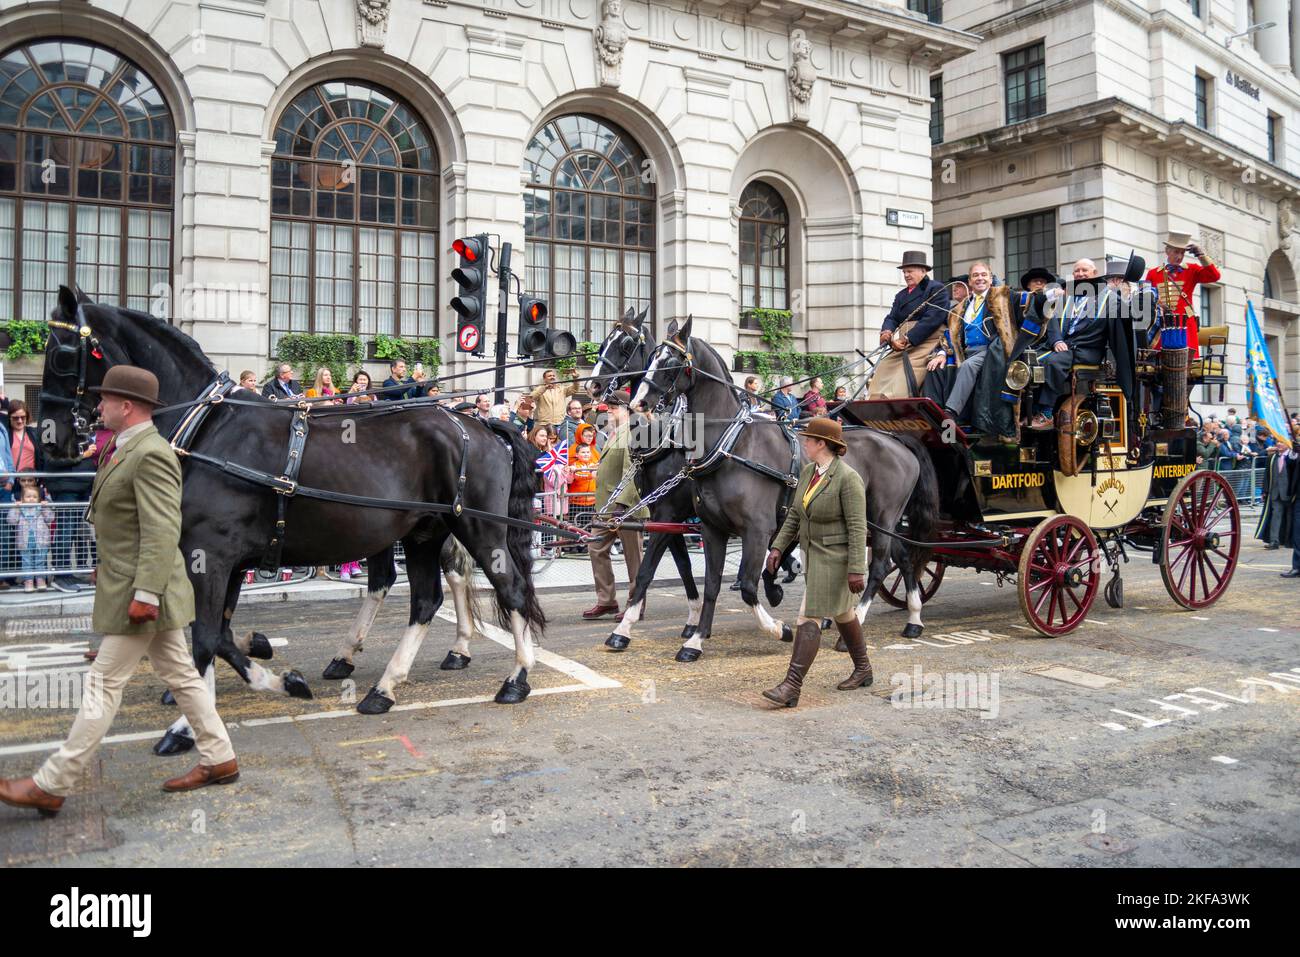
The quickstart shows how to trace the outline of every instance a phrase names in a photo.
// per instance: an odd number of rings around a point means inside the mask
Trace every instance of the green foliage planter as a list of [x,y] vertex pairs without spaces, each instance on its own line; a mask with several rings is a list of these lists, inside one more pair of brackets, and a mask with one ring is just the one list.
[[278,360],[292,365],[304,387],[313,381],[318,370],[322,367],[329,367],[336,388],[343,389],[350,380],[349,367],[351,363],[360,361],[365,355],[363,343],[359,336],[300,333],[290,333],[281,337],[277,351]]
[[752,373],[762,376],[764,390],[770,390],[779,386],[778,377],[785,374],[797,381],[817,374],[823,378],[824,392],[832,396],[839,377],[832,372],[844,364],[842,357],[831,354],[806,353],[796,350],[792,329],[792,313],[786,310],[754,309],[742,312],[742,319],[749,318],[757,322],[760,329],[760,337],[768,351],[741,350],[736,353],[733,365],[734,371]]
[[43,354],[49,333],[47,324],[42,321],[13,320],[0,324],[0,333],[9,340],[4,353],[4,360],[14,362],[26,358]]
[[372,343],[372,355],[375,360],[391,362],[400,359],[407,360],[408,367],[417,362],[423,363],[426,373],[430,378],[435,377],[441,363],[441,341],[434,339],[410,340],[378,334]]

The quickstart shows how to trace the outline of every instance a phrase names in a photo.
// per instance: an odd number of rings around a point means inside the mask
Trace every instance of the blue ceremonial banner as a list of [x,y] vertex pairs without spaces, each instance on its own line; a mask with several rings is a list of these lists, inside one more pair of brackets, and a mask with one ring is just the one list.
[[1259,424],[1267,428],[1275,438],[1290,441],[1290,432],[1278,390],[1276,372],[1267,350],[1252,304],[1248,298],[1246,306],[1246,318],[1247,386],[1252,412]]

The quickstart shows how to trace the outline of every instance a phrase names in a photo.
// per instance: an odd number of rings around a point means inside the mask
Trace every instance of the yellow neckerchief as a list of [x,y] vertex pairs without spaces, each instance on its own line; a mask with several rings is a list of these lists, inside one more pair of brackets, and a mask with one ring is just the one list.
[[[810,476],[810,487],[806,490],[801,503],[806,511],[810,501],[828,482],[836,460],[832,459],[831,463],[827,467],[825,472],[815,486],[811,485],[812,480]],[[816,473],[817,466],[813,462],[814,476]]]

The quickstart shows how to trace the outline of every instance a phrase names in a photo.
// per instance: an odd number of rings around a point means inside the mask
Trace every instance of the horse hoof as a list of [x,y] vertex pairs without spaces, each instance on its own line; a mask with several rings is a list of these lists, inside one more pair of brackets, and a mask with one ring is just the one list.
[[159,702],[164,706],[176,706],[176,701],[170,689],[164,691]]
[[787,623],[782,623],[781,628],[781,635],[780,640],[783,642],[793,642],[794,634],[792,627]]
[[295,670],[291,670],[284,673],[282,679],[284,690],[290,697],[307,700],[311,700],[313,695],[305,679],[301,673]]
[[776,584],[768,585],[764,582],[764,591],[769,605],[774,607],[779,605],[783,599],[784,591],[780,585]]
[[446,656],[439,666],[441,670],[463,670],[469,667],[471,656],[461,654],[453,650],[449,650]]
[[323,679],[328,680],[340,680],[348,677],[354,672],[354,665],[343,658],[334,658],[327,666],[322,675]]
[[377,688],[372,687],[362,701],[356,707],[357,712],[366,715],[378,715],[386,713],[394,706],[395,700],[388,697],[379,692]]
[[680,637],[684,640],[691,638],[695,633],[697,626],[691,625],[687,625],[683,627]]
[[527,681],[527,669],[521,671],[516,678],[505,680],[494,699],[497,704],[515,704],[524,702],[531,692],[531,688]]
[[829,630],[832,626],[834,621],[830,618],[822,618],[820,626],[822,631]]
[[153,746],[153,754],[160,756],[170,756],[187,752],[195,746],[194,738],[168,730],[160,740]]
[[250,643],[247,655],[251,658],[270,660],[273,656],[273,650],[270,641],[263,633],[257,632],[252,632],[250,636]]
[[681,647],[675,657],[675,661],[683,663],[692,663],[696,661],[700,658],[702,653],[700,650],[688,647]]
[[918,624],[909,623],[902,629],[901,636],[904,638],[911,639],[919,637],[923,632],[923,626]]
[[605,646],[613,651],[620,652],[625,650],[630,644],[630,638],[616,633],[611,633],[604,642]]

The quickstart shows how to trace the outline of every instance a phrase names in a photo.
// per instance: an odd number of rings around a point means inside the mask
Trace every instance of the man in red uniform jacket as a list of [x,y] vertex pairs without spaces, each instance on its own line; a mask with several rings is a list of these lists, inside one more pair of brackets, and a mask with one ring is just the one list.
[[[1166,317],[1162,323],[1168,327],[1171,313],[1186,324],[1189,356],[1194,357],[1198,354],[1198,330],[1193,298],[1198,284],[1219,282],[1220,273],[1217,267],[1191,238],[1190,234],[1170,232],[1165,243],[1166,262],[1160,267],[1151,268],[1145,279],[1156,287],[1160,303],[1165,308]],[[1200,262],[1184,266],[1184,255],[1189,250]]]

